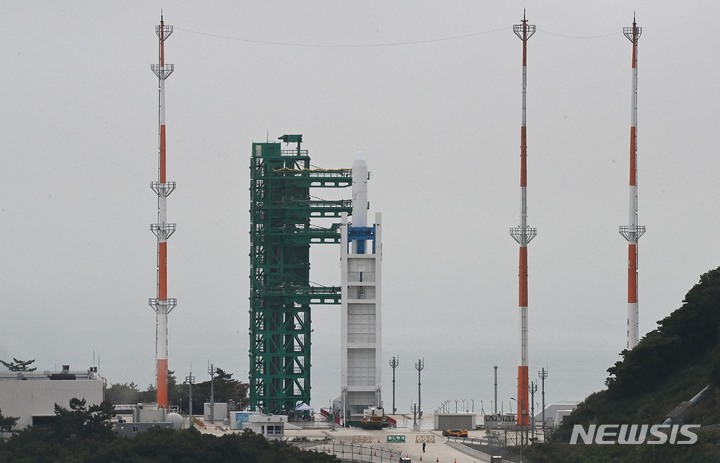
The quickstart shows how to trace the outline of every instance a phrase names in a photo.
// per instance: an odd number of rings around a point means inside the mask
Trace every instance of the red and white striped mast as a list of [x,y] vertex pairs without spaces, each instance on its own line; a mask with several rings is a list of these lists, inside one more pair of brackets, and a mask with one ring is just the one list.
[[536,29],[535,25],[528,25],[524,14],[522,24],[513,26],[514,33],[523,41],[522,68],[522,117],[520,155],[521,219],[521,226],[511,228],[510,233],[519,245],[519,297],[520,319],[520,361],[518,367],[518,383],[517,398],[518,404],[517,425],[526,426],[530,424],[528,395],[529,389],[528,358],[528,279],[527,256],[527,244],[537,235],[537,229],[527,226],[527,158],[526,113],[527,59],[527,41],[534,33]]
[[158,407],[167,409],[168,403],[167,373],[168,369],[168,314],[176,307],[177,299],[167,297],[167,241],[176,229],[176,223],[167,223],[167,197],[174,191],[176,183],[166,181],[166,137],[165,114],[165,80],[174,70],[173,64],[165,64],[164,53],[164,42],[172,33],[174,27],[164,24],[162,13],[160,25],[156,27],[156,32],[159,38],[159,64],[154,64],[150,67],[159,79],[159,145],[158,168],[158,181],[151,183],[151,187],[158,197],[158,221],[150,226],[157,239],[157,297],[149,299],[149,304],[156,313],[156,385]]
[[639,39],[643,29],[638,27],[634,17],[632,27],[623,27],[624,35],[632,42],[632,82],[631,105],[630,150],[629,195],[629,225],[620,227],[620,233],[628,242],[628,306],[627,329],[627,349],[632,349],[637,345],[639,338],[638,282],[638,274],[637,269],[638,255],[637,246],[639,238],[645,233],[645,227],[638,225],[638,199],[637,176],[637,72],[638,43]]

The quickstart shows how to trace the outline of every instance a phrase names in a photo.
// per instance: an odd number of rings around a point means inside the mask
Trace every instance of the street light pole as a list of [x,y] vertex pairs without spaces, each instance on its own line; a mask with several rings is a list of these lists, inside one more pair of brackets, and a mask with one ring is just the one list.
[[494,407],[493,412],[496,416],[498,412],[497,409],[498,400],[497,402],[497,373],[498,367],[494,365]]
[[415,367],[418,372],[418,402],[417,406],[418,410],[418,416],[421,420],[422,416],[421,397],[421,372],[424,368],[424,359],[420,359],[416,362]]
[[397,411],[395,404],[395,400],[396,394],[395,395],[396,388],[395,390],[396,377],[395,372],[396,374],[396,369],[399,365],[399,356],[393,356],[389,363],[392,370],[392,390],[393,388],[392,397],[392,412],[394,415]]

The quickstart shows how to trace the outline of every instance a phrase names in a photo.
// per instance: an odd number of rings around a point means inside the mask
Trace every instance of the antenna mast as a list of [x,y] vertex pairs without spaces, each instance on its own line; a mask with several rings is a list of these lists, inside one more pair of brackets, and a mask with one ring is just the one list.
[[158,78],[159,82],[159,145],[158,168],[158,181],[151,183],[151,187],[158,197],[158,222],[150,225],[151,231],[157,236],[157,297],[149,299],[149,304],[156,313],[156,371],[157,401],[158,407],[167,409],[168,403],[167,373],[168,369],[168,354],[167,329],[168,314],[176,307],[177,299],[167,297],[167,241],[176,229],[176,223],[167,223],[166,199],[174,191],[176,183],[166,181],[166,137],[165,114],[165,81],[172,73],[175,67],[171,64],[165,64],[164,55],[164,42],[172,33],[173,27],[165,24],[161,13],[161,22],[155,29],[159,39],[159,64],[152,64],[151,68]]
[[627,329],[627,349],[632,349],[637,345],[639,338],[638,282],[637,262],[638,258],[637,244],[639,239],[645,232],[645,227],[638,225],[638,198],[637,175],[637,55],[639,38],[642,32],[642,28],[638,27],[634,17],[632,27],[623,27],[624,35],[632,42],[632,82],[631,105],[630,150],[629,195],[629,225],[619,227],[620,234],[628,241],[628,306]]
[[517,425],[522,427],[529,424],[528,408],[529,404],[528,397],[529,378],[528,369],[528,280],[527,257],[527,244],[537,235],[537,229],[527,226],[527,162],[526,107],[527,67],[527,41],[535,32],[537,26],[528,24],[524,14],[522,24],[513,26],[514,33],[521,39],[523,44],[522,61],[522,114],[520,159],[521,165],[520,176],[521,198],[521,226],[511,228],[510,233],[519,245],[519,297],[520,319],[520,361],[518,367],[518,404]]

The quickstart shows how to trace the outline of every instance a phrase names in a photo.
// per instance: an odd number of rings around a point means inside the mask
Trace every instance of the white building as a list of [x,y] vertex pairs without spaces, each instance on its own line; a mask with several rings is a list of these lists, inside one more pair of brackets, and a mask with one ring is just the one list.
[[375,213],[375,222],[372,226],[367,220],[368,200],[367,192],[368,172],[365,160],[353,162],[352,174],[353,178],[352,223],[348,223],[348,217],[343,212],[341,222],[341,275],[342,295],[341,318],[341,414],[347,423],[361,420],[364,410],[374,407],[382,407],[381,391],[382,377],[381,273],[382,253],[381,213]]
[[[563,419],[568,416],[576,409],[580,402],[572,401],[562,401],[564,402],[553,403],[546,405],[545,412],[545,427],[556,427],[562,424]],[[539,423],[542,427],[542,418],[543,416],[542,411],[536,414],[534,418],[535,423]]]
[[267,415],[261,414],[255,411],[230,411],[230,428],[234,430],[238,430],[248,429],[269,439],[274,439],[281,440],[285,438],[284,434],[285,426],[288,420],[287,415]]
[[85,371],[70,371],[69,366],[64,365],[61,372],[0,372],[0,409],[5,417],[20,417],[15,428],[19,430],[31,425],[36,425],[47,422],[55,416],[54,409],[55,403],[69,410],[70,399],[85,399],[87,407],[101,403],[104,398],[105,379],[98,375],[96,366]]

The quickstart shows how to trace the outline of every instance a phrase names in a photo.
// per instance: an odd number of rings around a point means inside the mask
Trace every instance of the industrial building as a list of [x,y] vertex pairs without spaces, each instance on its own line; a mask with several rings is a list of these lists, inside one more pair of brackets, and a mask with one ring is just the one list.
[[15,429],[20,430],[28,426],[36,426],[51,421],[55,416],[55,404],[65,408],[69,408],[70,400],[74,398],[85,400],[87,406],[98,405],[104,400],[105,379],[98,374],[96,366],[83,371],[71,371],[68,365],[63,365],[61,371],[30,372],[26,371],[10,372],[0,372],[0,409],[4,416],[19,418]]

